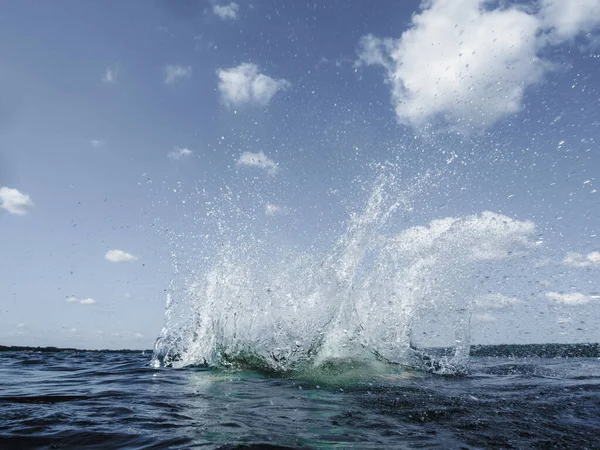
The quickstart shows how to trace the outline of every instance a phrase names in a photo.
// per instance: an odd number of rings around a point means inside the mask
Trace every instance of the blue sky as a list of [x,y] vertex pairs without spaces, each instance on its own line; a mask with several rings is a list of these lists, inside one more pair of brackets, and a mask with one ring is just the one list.
[[117,1],[95,2],[67,0],[58,2],[6,1],[0,21],[0,266],[0,344],[68,346],[94,348],[150,348],[162,326],[166,295],[174,275],[173,260],[193,271],[215,248],[211,216],[227,188],[251,220],[273,242],[309,251],[326,248],[343,229],[350,212],[360,210],[380,164],[389,163],[408,186],[428,170],[439,175],[415,200],[414,211],[389,225],[390,233],[445,217],[460,217],[490,211],[535,224],[541,245],[520,282],[499,287],[494,305],[475,312],[474,324],[481,342],[599,341],[600,195],[596,192],[600,170],[600,1],[493,2],[480,0],[386,1],[335,1],[305,2]]

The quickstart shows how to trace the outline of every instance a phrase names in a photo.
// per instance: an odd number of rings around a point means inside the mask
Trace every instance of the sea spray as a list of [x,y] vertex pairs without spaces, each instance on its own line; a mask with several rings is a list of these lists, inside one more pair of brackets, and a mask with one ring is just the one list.
[[[387,171],[374,183],[362,210],[351,215],[345,230],[325,252],[310,251],[274,246],[253,231],[240,217],[243,213],[230,189],[224,190],[225,201],[219,202],[219,209],[213,215],[215,235],[212,240],[213,256],[211,264],[197,271],[191,268],[173,281],[168,293],[165,324],[156,342],[152,364],[177,367],[200,365],[238,369],[253,369],[281,374],[302,373],[331,365],[332,361],[374,361],[406,365],[442,373],[462,372],[467,369],[472,298],[490,290],[490,284],[477,281],[483,272],[491,272],[495,263],[524,255],[533,248],[534,225],[493,212],[437,219],[424,226],[403,226],[397,217],[409,215],[427,191],[429,174],[414,182],[401,182]],[[451,353],[439,355],[434,348],[451,348]]]

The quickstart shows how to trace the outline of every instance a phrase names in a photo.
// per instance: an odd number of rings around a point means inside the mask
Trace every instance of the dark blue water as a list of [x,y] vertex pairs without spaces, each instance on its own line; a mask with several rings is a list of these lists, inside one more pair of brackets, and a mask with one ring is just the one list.
[[374,376],[359,368],[339,367],[330,376],[310,379],[274,378],[251,372],[231,373],[197,368],[175,369],[149,367],[150,353],[0,351],[0,449],[71,448],[204,448],[208,449],[263,448],[408,448],[562,448],[567,449],[600,448],[600,360],[596,357],[554,358],[473,356],[469,376],[447,377],[395,367]]

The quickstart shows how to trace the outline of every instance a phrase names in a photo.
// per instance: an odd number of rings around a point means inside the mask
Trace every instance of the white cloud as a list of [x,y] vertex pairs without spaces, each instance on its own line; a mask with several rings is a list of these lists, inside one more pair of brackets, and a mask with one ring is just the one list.
[[500,309],[512,305],[517,304],[522,302],[518,298],[514,297],[509,297],[499,293],[489,294],[475,299],[475,305],[486,308],[495,308]]
[[589,303],[590,301],[600,299],[600,296],[594,295],[587,295],[580,293],[567,293],[547,292],[546,297],[553,301],[557,303],[561,303],[567,305],[581,305]]
[[178,160],[186,158],[192,155],[193,153],[194,152],[187,148],[181,148],[175,147],[175,149],[167,154],[167,157],[174,160]]
[[116,66],[110,66],[105,69],[105,71],[102,80],[104,83],[108,83],[112,84],[117,82],[118,71],[118,67]]
[[164,83],[170,85],[175,83],[183,79],[187,78],[191,78],[192,72],[192,68],[189,66],[185,67],[177,65],[167,65],[165,68],[165,76]]
[[92,139],[90,142],[91,146],[96,149],[98,149],[104,146],[105,145],[105,141],[102,139]]
[[144,336],[144,335],[138,332],[139,333],[135,333],[134,336],[137,339],[143,338]]
[[500,260],[522,255],[535,246],[533,239],[535,231],[535,224],[530,221],[519,221],[498,213],[486,211],[480,214],[467,216],[460,218],[449,217],[432,221],[426,226],[417,226],[406,229],[392,239],[390,248],[408,258],[414,258],[435,249],[439,249],[443,243],[454,255],[461,254],[464,260],[487,261]]
[[574,267],[586,267],[595,266],[600,267],[600,251],[595,251],[587,254],[588,255],[581,254],[576,252],[568,253],[566,258],[563,261],[564,264]]
[[236,163],[241,166],[245,166],[254,167],[267,170],[268,174],[275,174],[279,169],[277,163],[268,157],[262,151],[257,153],[247,152],[242,153]]
[[91,298],[84,298],[79,301],[80,304],[88,305],[91,304],[95,304],[96,302],[97,301]]
[[357,65],[380,65],[385,69],[397,118],[400,123],[418,128],[439,121],[461,131],[486,127],[509,115],[521,110],[523,97],[527,87],[539,82],[551,65],[538,57],[538,51],[550,43],[557,43],[590,29],[600,23],[600,16],[589,17],[597,11],[600,0],[542,0],[542,8],[534,15],[520,5],[505,6],[490,10],[490,0],[431,0],[423,2],[424,10],[413,16],[411,27],[403,33],[399,39],[381,38],[371,35],[363,36],[359,43]]
[[105,255],[105,259],[111,262],[126,262],[137,261],[138,257],[128,253],[121,250],[113,249],[115,250],[109,250]]
[[600,0],[541,0],[541,8],[539,14],[548,32],[547,37],[551,43],[559,43],[573,38],[580,33],[597,32],[600,25]]
[[23,215],[27,213],[27,208],[32,208],[34,204],[29,195],[24,194],[15,189],[7,187],[0,187],[0,207],[12,215]]
[[249,63],[243,63],[236,67],[228,69],[218,69],[217,73],[219,80],[218,87],[223,103],[229,106],[241,106],[247,104],[251,105],[266,106],[278,91],[286,89],[291,85],[287,80],[281,79],[274,79],[260,72],[257,65]]
[[79,299],[75,297],[70,297],[66,299],[67,302],[72,303],[78,303],[84,305],[89,305],[97,303],[95,299],[91,298],[85,298]]
[[213,13],[223,20],[235,20],[239,11],[239,6],[236,2],[232,2],[226,5],[213,5]]

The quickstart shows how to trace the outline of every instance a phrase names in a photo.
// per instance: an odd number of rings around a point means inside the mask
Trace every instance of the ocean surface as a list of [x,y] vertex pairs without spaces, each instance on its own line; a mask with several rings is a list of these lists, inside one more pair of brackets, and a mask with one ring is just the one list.
[[284,377],[251,371],[214,370],[198,367],[179,368],[151,367],[152,352],[129,352],[2,349],[0,353],[0,449],[73,448],[124,448],[147,449],[171,448],[236,449],[267,448],[366,449],[407,448],[542,448],[587,449],[600,448],[600,360],[597,345],[577,346],[525,346],[473,347],[467,373],[457,376],[446,376],[395,365],[376,369],[350,360],[328,365],[320,374]]

